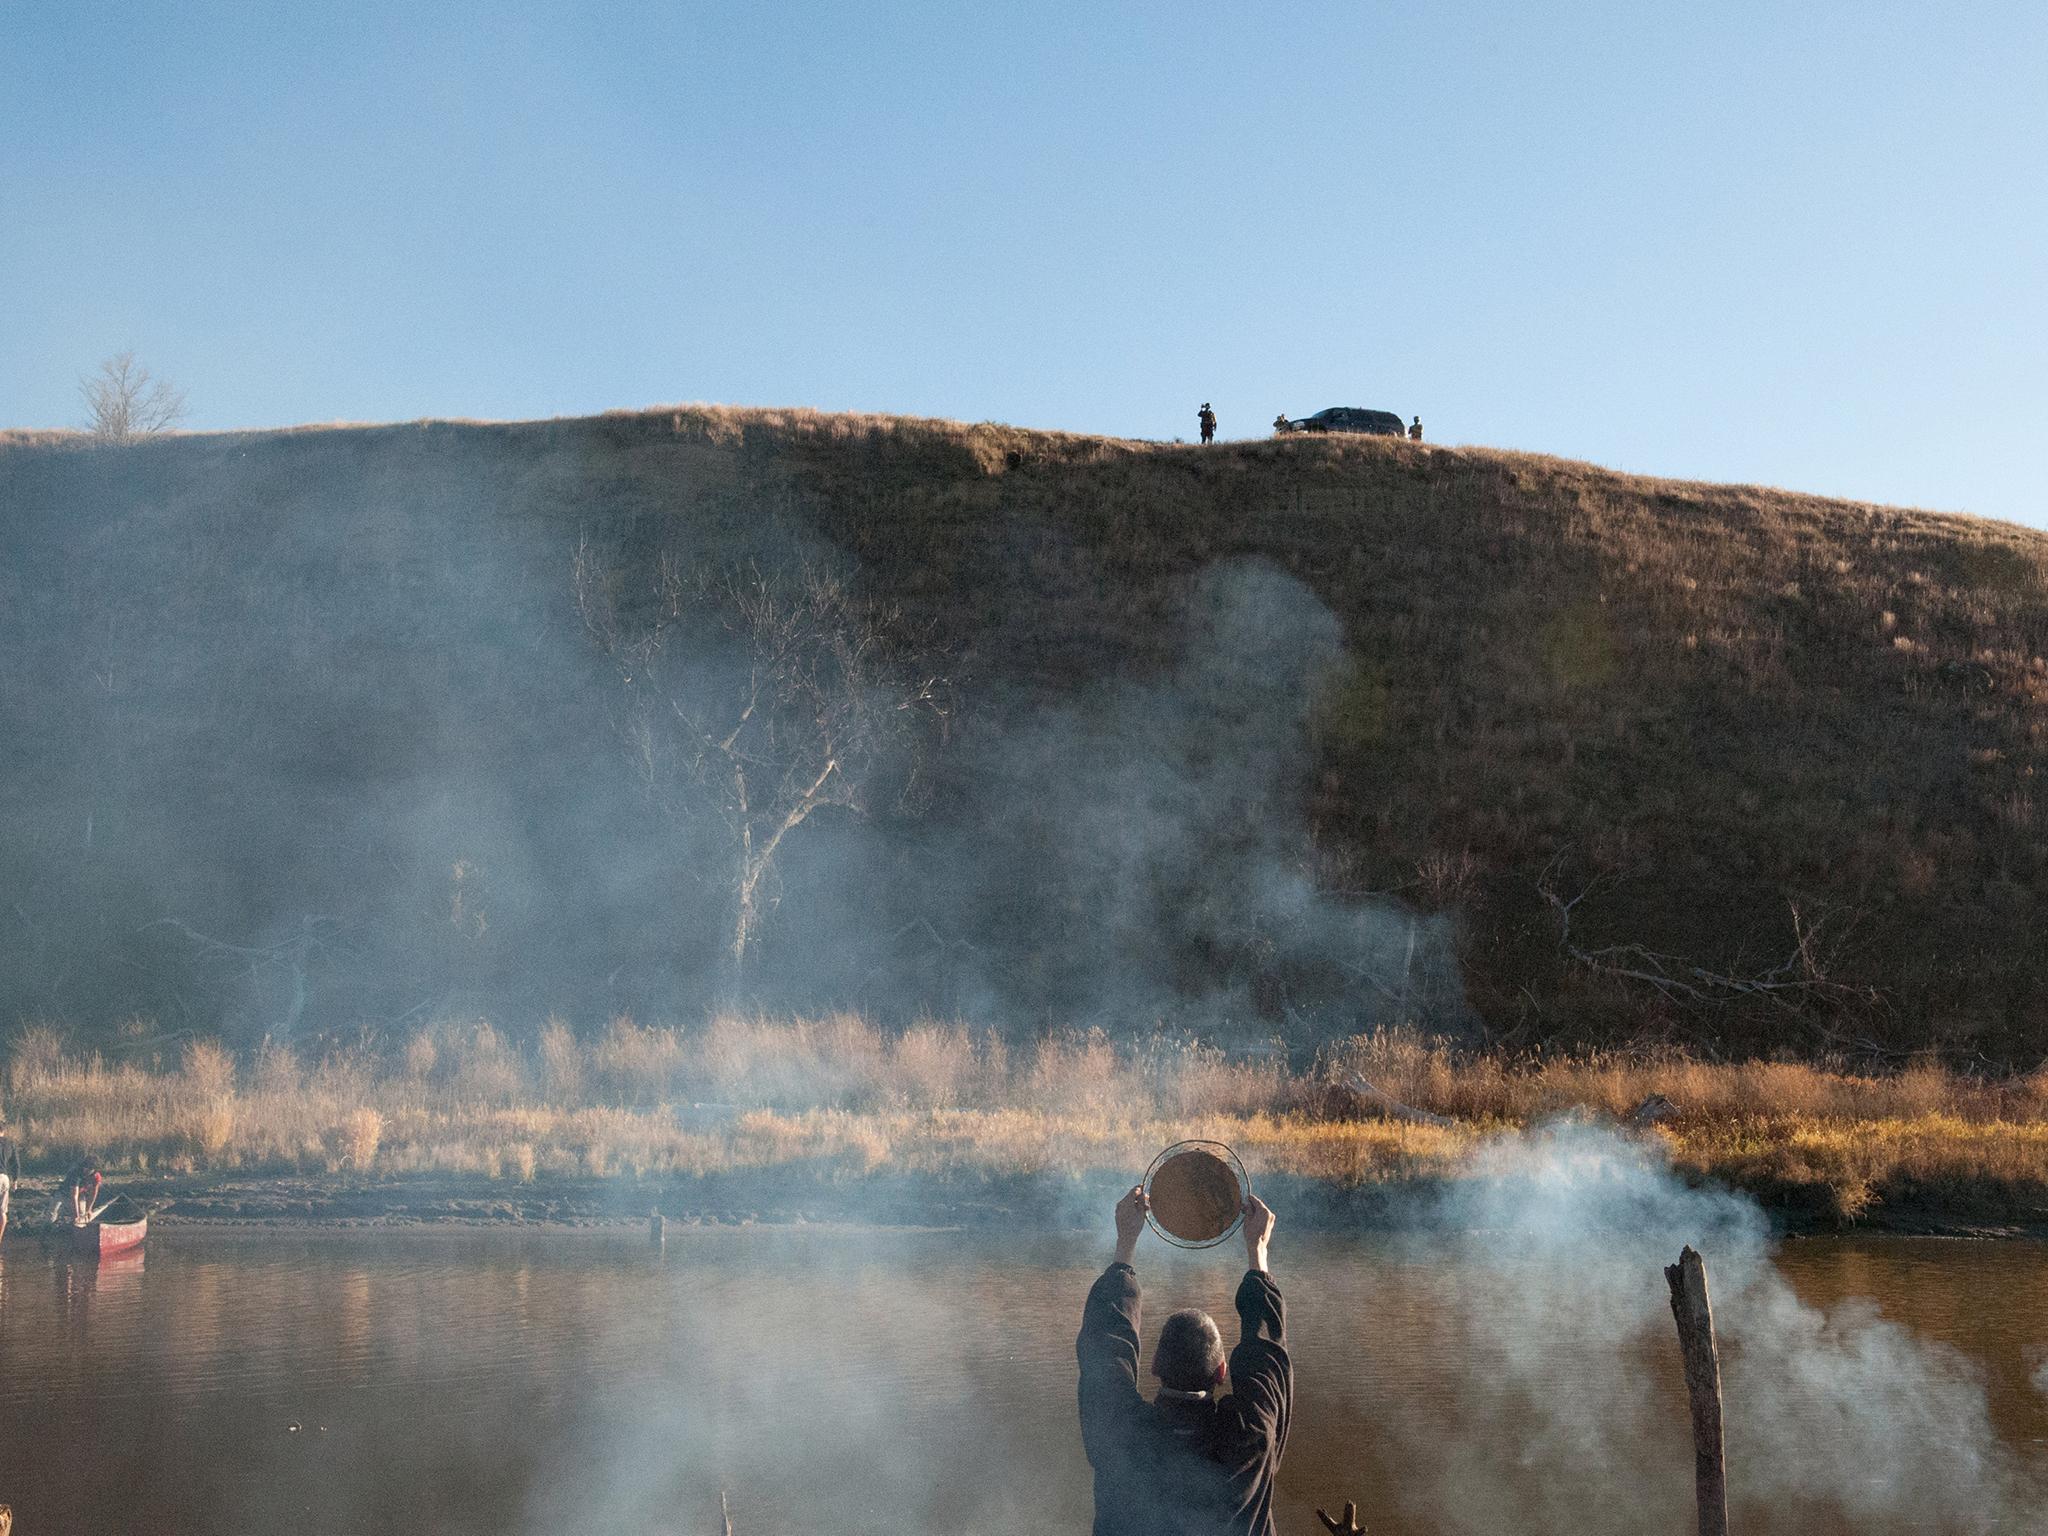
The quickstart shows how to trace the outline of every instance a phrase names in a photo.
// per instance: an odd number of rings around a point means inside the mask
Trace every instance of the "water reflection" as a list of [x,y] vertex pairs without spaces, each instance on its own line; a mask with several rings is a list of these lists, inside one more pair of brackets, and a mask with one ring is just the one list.
[[[1085,1530],[1090,1491],[1073,1421],[1072,1339],[1079,1300],[1103,1259],[1099,1241],[771,1231],[674,1235],[662,1254],[637,1241],[564,1237],[152,1236],[149,1252],[100,1265],[10,1243],[0,1267],[0,1499],[14,1505],[23,1532],[714,1530],[719,1488],[728,1489],[741,1535],[827,1523],[837,1532]],[[1392,1241],[1301,1240],[1279,1260],[1301,1379],[1295,1434],[1281,1482],[1282,1530],[1313,1531],[1312,1505],[1354,1497],[1374,1531],[1686,1531],[1691,1471],[1681,1391],[1655,1274],[1642,1315],[1618,1332],[1590,1305],[1525,1317],[1529,1296],[1558,1296],[1558,1285]],[[2048,1339],[2048,1252],[2030,1245],[1811,1242],[1788,1245],[1777,1260],[1793,1294],[1860,1349],[1858,1306],[1914,1349],[1948,1350],[1981,1384],[2003,1452],[2038,1472],[2048,1437],[2048,1406],[2032,1381]],[[1846,1530],[1842,1509],[1756,1489],[1755,1476],[1785,1448],[1745,1442],[1744,1412],[1767,1382],[1788,1399],[1782,1417],[1819,1457],[1843,1406],[1733,1346],[1727,1368],[1735,1479],[1753,1478],[1744,1530]],[[1143,1268],[1155,1323],[1171,1305],[1204,1305],[1226,1318],[1236,1270],[1222,1257],[1150,1254]],[[1984,1528],[1961,1507],[1945,1529]]]

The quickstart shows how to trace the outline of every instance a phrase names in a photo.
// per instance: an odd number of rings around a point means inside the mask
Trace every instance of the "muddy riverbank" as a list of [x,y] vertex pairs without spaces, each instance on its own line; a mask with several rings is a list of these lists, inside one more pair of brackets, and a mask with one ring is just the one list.
[[[376,1178],[313,1175],[195,1174],[120,1175],[108,1184],[139,1199],[159,1227],[456,1229],[536,1226],[619,1230],[644,1226],[658,1213],[668,1230],[751,1225],[826,1225],[1067,1231],[1097,1223],[1123,1185],[1121,1175],[1016,1174],[953,1178],[885,1172],[850,1178],[841,1170],[770,1169],[688,1176],[581,1178],[542,1175],[526,1182],[475,1175],[421,1174]],[[1780,1236],[1864,1233],[2048,1240],[2048,1210],[2009,1198],[2000,1190],[1948,1191],[1941,1199],[1904,1191],[1845,1218],[1823,1187],[1783,1183],[1747,1191]],[[1442,1226],[1460,1180],[1429,1178],[1350,1185],[1280,1174],[1255,1181],[1294,1229],[1308,1231],[1389,1230]],[[55,1181],[30,1179],[16,1192],[14,1234],[29,1237],[41,1223],[55,1194]]]

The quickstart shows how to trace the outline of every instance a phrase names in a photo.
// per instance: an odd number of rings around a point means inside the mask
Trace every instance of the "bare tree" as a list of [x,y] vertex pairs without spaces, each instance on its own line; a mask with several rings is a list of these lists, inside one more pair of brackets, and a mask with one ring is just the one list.
[[736,979],[743,975],[760,926],[779,900],[778,858],[790,836],[828,807],[863,816],[879,802],[907,805],[921,792],[923,749],[948,718],[948,684],[938,675],[905,667],[886,643],[901,624],[895,611],[858,597],[843,579],[810,563],[769,572],[756,565],[690,564],[673,552],[660,555],[650,580],[634,583],[627,568],[601,560],[585,541],[574,562],[574,595],[585,625],[618,667],[627,700],[617,722],[648,795],[669,819],[694,825],[712,817],[726,847],[731,929],[726,948]]
[[1900,1054],[1864,1037],[1847,1037],[1827,1025],[1815,1010],[1847,1015],[1883,1012],[1887,1000],[1876,986],[1838,981],[1833,975],[1837,938],[1827,932],[1827,915],[1810,922],[1794,902],[1788,902],[1793,947],[1782,959],[1752,967],[1739,962],[1721,971],[1635,943],[1583,947],[1573,932],[1573,917],[1581,903],[1613,881],[1597,878],[1567,898],[1556,885],[1566,856],[1555,855],[1537,879],[1537,889],[1557,920],[1559,948],[1568,959],[1596,974],[1649,987],[1680,1007],[1700,1009],[1739,1003],[1762,1003],[1799,1017],[1829,1044],[1881,1056]]
[[133,353],[125,351],[103,361],[96,373],[80,378],[79,390],[89,412],[88,428],[95,439],[107,443],[126,443],[168,430],[187,415],[184,395],[136,361]]

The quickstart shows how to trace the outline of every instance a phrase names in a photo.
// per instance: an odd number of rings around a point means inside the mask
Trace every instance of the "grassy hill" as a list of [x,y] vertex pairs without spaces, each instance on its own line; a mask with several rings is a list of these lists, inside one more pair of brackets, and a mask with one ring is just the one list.
[[[827,560],[892,610],[885,644],[942,662],[956,703],[918,803],[821,821],[793,844],[748,993],[767,1007],[957,1016],[1019,1034],[1067,1022],[1311,1040],[1405,1017],[1511,1047],[1655,1040],[1738,1054],[1916,1050],[2037,1063],[2048,1040],[2048,838],[2035,805],[2048,728],[2048,536],[2009,525],[1735,487],[1643,479],[1543,457],[1373,439],[1284,439],[1197,448],[927,421],[695,407],[552,423],[439,423],[178,437],[112,450],[49,434],[0,437],[0,764],[0,1019],[50,1017],[107,1037],[222,1028],[233,1038],[390,1028],[445,1011],[487,1013],[520,1034],[554,1011],[593,1029],[619,1011],[684,1018],[719,992],[720,884],[694,834],[651,813],[619,730],[622,677],[579,620],[568,573],[593,540],[625,571],[661,558]],[[1418,933],[1436,971],[1412,989]]]

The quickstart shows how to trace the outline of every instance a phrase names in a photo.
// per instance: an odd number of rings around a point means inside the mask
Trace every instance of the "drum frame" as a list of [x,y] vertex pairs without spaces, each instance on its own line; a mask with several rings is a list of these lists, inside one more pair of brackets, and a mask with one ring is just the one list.
[[[1241,1161],[1233,1149],[1226,1144],[1207,1139],[1189,1139],[1172,1144],[1160,1152],[1147,1168],[1142,1183],[1148,1197],[1147,1223],[1168,1244],[1184,1249],[1199,1250],[1220,1245],[1239,1231],[1243,1221],[1242,1205],[1252,1194],[1251,1181]],[[1197,1150],[1208,1152],[1222,1160],[1236,1178],[1240,1193],[1239,1209],[1231,1224],[1214,1238],[1202,1241],[1190,1241],[1176,1236],[1165,1229],[1153,1216],[1149,1208],[1149,1196],[1153,1177],[1164,1164],[1180,1154]]]

